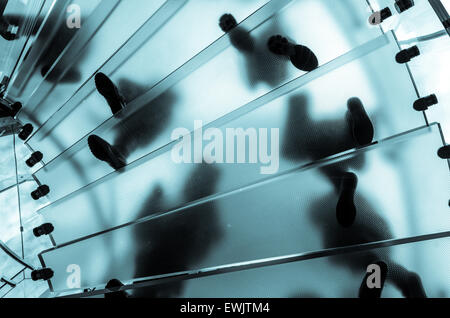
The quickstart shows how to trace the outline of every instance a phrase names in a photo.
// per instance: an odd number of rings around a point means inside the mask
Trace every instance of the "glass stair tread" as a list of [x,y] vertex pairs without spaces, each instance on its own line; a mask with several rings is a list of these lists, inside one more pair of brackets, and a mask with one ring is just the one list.
[[[149,88],[153,86],[179,66],[221,35],[221,31],[211,27],[212,18],[216,27],[215,15],[219,15],[225,3],[219,6],[209,4],[205,2],[167,1],[155,1],[151,3],[141,0],[132,4],[122,4],[127,10],[116,8],[114,16],[110,17],[89,44],[88,49],[93,52],[80,62],[83,69],[83,81],[78,81],[71,85],[60,85],[43,89],[44,93],[38,92],[31,102],[27,104],[27,111],[33,113],[33,117],[20,119],[33,121],[39,126],[43,126],[41,131],[36,133],[39,140],[45,132],[56,126],[68,116],[74,116],[79,113],[79,109],[88,106],[92,116],[81,121],[86,125],[90,124],[88,120],[96,120],[97,125],[108,118],[108,113],[97,107],[91,106],[100,103],[94,91],[93,74],[100,70],[114,78],[133,75],[137,79],[141,79],[146,82],[145,86]],[[118,42],[117,29],[122,29],[121,23],[116,20],[133,15],[135,11],[141,11],[140,15],[146,15],[133,22],[133,33],[121,36],[124,44],[113,46],[110,38],[114,35],[114,43]],[[244,17],[266,2],[266,0],[252,0],[244,5],[237,1],[230,1],[226,3],[230,10],[236,11],[237,17]],[[211,15],[211,19],[199,19],[193,24],[193,18],[201,6],[206,13]],[[283,0],[268,6],[280,8],[290,1]],[[178,33],[187,23],[191,25],[189,31]],[[157,57],[159,63],[148,63],[150,57]],[[98,47],[102,48],[102,56],[98,52]],[[198,33],[202,33],[203,37],[198,37]],[[142,19],[141,25],[136,23]],[[88,70],[87,65],[93,65]],[[211,30],[207,34],[204,30]],[[47,153],[50,158],[53,154]],[[121,35],[125,30],[120,30]],[[148,82],[150,77],[152,82]]]
[[[114,278],[126,280],[211,267],[239,262],[321,250],[436,233],[448,233],[450,222],[448,215],[448,164],[437,157],[436,151],[443,145],[439,126],[434,124],[343,155],[330,158],[308,167],[298,168],[255,184],[225,193],[216,190],[219,174],[209,172],[215,167],[203,167],[206,175],[201,175],[201,169],[192,174],[200,180],[210,179],[210,184],[197,184],[190,179],[186,179],[184,195],[198,200],[170,209],[165,208],[168,195],[156,187],[135,211],[137,221],[118,215],[124,205],[135,203],[130,190],[125,190],[123,198],[111,203],[116,209],[109,208],[90,213],[80,197],[40,213],[56,226],[53,236],[58,246],[40,254],[43,265],[55,269],[55,274],[52,283],[55,290],[65,289],[66,267],[70,264],[77,264],[87,273],[82,280],[82,286],[96,286]],[[359,179],[355,202],[358,213],[354,226],[346,230],[337,225],[335,214],[338,195],[332,187],[334,177],[329,171],[354,171]],[[90,196],[100,196],[92,188]],[[433,217],[423,218],[431,213]],[[131,222],[120,225],[124,221]],[[210,192],[214,194],[205,197]]]
[[[244,105],[218,109],[215,113],[205,111],[196,115],[185,114],[176,120],[166,124],[160,137],[152,142],[153,130],[146,132],[143,126],[148,120],[141,122],[142,114],[138,113],[128,121],[118,123],[116,127],[99,135],[106,140],[130,152],[128,159],[129,165],[124,169],[116,172],[105,163],[97,160],[91,153],[84,140],[56,158],[38,171],[34,175],[41,183],[49,185],[51,190],[47,198],[52,202],[60,200],[86,186],[92,188],[122,175],[121,180],[132,180],[126,176],[137,172],[157,178],[160,167],[170,167],[170,170],[180,170],[169,154],[176,142],[171,140],[172,131],[179,127],[185,127],[189,130],[193,130],[193,120],[203,120],[204,130],[210,127],[216,127],[220,129],[246,127],[267,128],[280,127],[282,145],[290,140],[292,134],[298,137],[300,133],[295,133],[295,125],[304,124],[302,142],[314,147],[315,140],[324,138],[323,133],[335,139],[338,143],[321,155],[316,154],[311,158],[303,158],[302,162],[306,163],[356,147],[347,145],[349,138],[345,122],[346,104],[349,97],[358,96],[363,102],[375,128],[375,141],[424,125],[424,115],[413,111],[411,107],[417,96],[405,66],[396,64],[393,56],[397,50],[397,45],[391,33],[379,37],[355,49],[307,74],[301,76]],[[390,72],[390,76],[383,81],[383,85],[379,85],[379,77],[385,77],[385,72]],[[310,122],[300,122],[304,116],[311,116]],[[59,182],[62,172],[66,178],[66,183]],[[127,147],[127,139],[134,151],[130,151]],[[125,140],[124,145],[114,141],[121,139]],[[377,60],[383,60],[383,66],[376,64]],[[330,131],[330,125],[336,125],[334,131]],[[321,123],[325,131],[319,131]]]
[[[136,297],[152,294],[162,297],[201,298],[206,297],[227,297],[231,296],[239,298],[325,298],[356,298],[368,265],[359,261],[366,252],[353,252],[344,256],[340,255],[254,269],[188,280],[159,286],[130,290],[130,294]],[[450,281],[447,274],[448,256],[441,252],[449,249],[450,238],[443,238],[373,249],[369,252],[380,255],[379,260],[385,261],[390,258],[389,266],[396,264],[398,269],[402,267],[408,271],[419,275],[426,295],[431,298],[448,298],[450,294]],[[381,296],[383,298],[400,298],[405,297],[392,281],[388,279],[385,284]],[[176,290],[175,286],[182,286],[180,293],[173,294],[169,292]],[[406,290],[414,290],[415,286],[411,284]]]
[[[141,62],[143,53],[139,52],[126,64],[113,77],[118,83],[122,79],[123,87],[132,101],[119,117],[121,121],[143,108],[149,109],[153,107],[160,110],[159,103],[174,103],[166,108],[185,109],[187,104],[196,106],[201,98],[203,105],[217,103],[218,94],[213,94],[214,100],[207,99],[203,93],[209,89],[220,92],[220,96],[224,99],[222,103],[215,105],[215,109],[223,109],[223,113],[231,107],[236,107],[266,93],[278,85],[303,73],[281,62],[276,62],[276,58],[266,53],[262,57],[269,57],[273,68],[280,67],[286,73],[279,79],[265,80],[275,82],[271,84],[262,83],[257,87],[249,87],[249,83],[242,74],[241,69],[246,66],[245,58],[233,47],[221,52],[229,43],[228,35],[223,37],[160,82],[154,81],[155,86],[138,97],[134,92],[150,85],[133,84],[129,79],[141,76],[148,78],[155,66],[151,65],[143,67]],[[293,3],[270,20],[263,22],[275,12],[262,16],[263,9],[253,14],[242,23],[242,29],[254,30],[250,34],[257,39],[262,51],[266,51],[266,37],[278,33],[285,33],[296,38],[300,38],[310,42],[323,65],[327,62],[370,39],[380,34],[376,28],[362,28],[364,36],[357,39],[344,37],[341,28],[327,28],[328,37],[344,40],[333,46],[333,50],[320,49],[324,44],[310,35],[306,36],[295,28],[299,14],[304,14],[303,1],[298,1]],[[36,135],[36,139],[31,138],[29,142],[33,149],[42,149],[46,154],[47,163],[63,151],[70,147],[78,149],[78,144],[85,141],[88,133],[99,133],[118,124],[119,118],[92,115],[94,111],[92,105],[102,105],[103,113],[109,111],[107,106],[96,92],[77,106],[77,110],[59,122],[49,124],[53,137],[58,139],[57,143],[45,137],[45,131]],[[231,95],[220,90],[235,88],[234,84],[231,88],[227,81],[242,83],[238,91]],[[317,25],[317,21],[309,19],[305,16],[303,22],[308,30]],[[328,1],[324,1],[315,9],[327,12]],[[213,19],[215,32],[223,34],[217,24],[219,15]],[[211,74],[222,74],[212,84],[209,80]],[[287,2],[273,4],[279,11]],[[354,9],[364,11],[367,6],[361,5]],[[143,49],[148,55],[157,50],[147,50],[145,46]],[[177,110],[177,116],[184,116],[185,111]],[[197,113],[201,107],[197,106],[190,112]],[[169,51],[167,59],[174,54],[174,50]],[[189,75],[182,83],[177,84],[181,79]],[[254,66],[261,71],[262,64]],[[327,23],[333,24],[333,19],[329,18]],[[176,20],[176,15],[167,25]],[[159,38],[159,32],[153,36]],[[291,12],[296,12],[295,19]],[[76,129],[72,126],[78,122]],[[248,63],[256,64],[256,60]],[[155,44],[149,43],[150,48]],[[169,90],[174,84],[174,88]]]

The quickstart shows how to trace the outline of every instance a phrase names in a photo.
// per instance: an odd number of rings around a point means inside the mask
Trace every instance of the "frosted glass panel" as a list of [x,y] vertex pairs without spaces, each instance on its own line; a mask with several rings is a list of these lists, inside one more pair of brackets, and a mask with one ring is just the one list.
[[[216,166],[198,166],[185,181],[181,190],[185,200],[191,203],[181,208],[173,208],[174,200],[161,186],[151,189],[143,204],[133,212],[140,221],[90,237],[78,238],[119,225],[119,221],[131,220],[132,215],[120,215],[125,204],[133,205],[135,199],[127,185],[122,186],[128,196],[114,202],[115,195],[108,194],[109,208],[88,211],[86,201],[76,197],[69,205],[62,204],[41,213],[55,225],[54,237],[59,246],[42,254],[45,265],[56,271],[52,283],[56,290],[66,289],[66,269],[69,264],[78,264],[82,271],[82,286],[96,286],[114,278],[124,280],[174,272],[192,270],[226,264],[378,241],[447,231],[450,224],[448,213],[448,164],[436,156],[436,150],[443,144],[438,125],[432,125],[341,156],[334,157],[311,166],[296,169],[235,191],[221,193],[220,188],[226,178],[236,177],[237,173],[221,174]],[[335,220],[342,171],[353,171],[358,178],[355,202],[357,214],[354,224],[348,228],[342,228]],[[90,197],[101,197],[100,193],[90,188]],[[61,243],[76,239],[77,241],[66,244]]]
[[395,298],[404,296],[402,291],[412,293],[417,290],[418,284],[400,284],[396,283],[410,273],[415,273],[419,276],[427,297],[436,298],[450,298],[450,279],[448,273],[448,264],[450,260],[448,254],[442,252],[450,249],[450,238],[406,244],[387,248],[381,248],[362,253],[353,253],[342,256],[335,256],[233,273],[191,280],[166,286],[138,289],[132,292],[135,297],[157,295],[161,296],[166,295],[172,290],[178,290],[171,296],[187,298],[221,297],[254,298],[269,298],[273,297],[304,298],[328,297],[351,298],[357,297],[368,264],[363,263],[364,255],[377,255],[373,259],[388,260],[393,273],[386,282],[381,297],[386,298]]
[[[311,47],[318,57],[320,64],[324,64],[355,47],[379,35],[379,29],[357,23],[353,30],[352,36],[347,36],[349,25],[339,25],[336,17],[330,13],[331,1],[295,1],[272,18],[264,23],[274,12],[259,22],[256,29],[248,28],[244,21],[243,30],[250,31],[250,41],[254,41],[256,54],[247,55],[234,47],[230,47],[217,56],[218,52],[212,45],[208,59],[215,58],[201,67],[206,61],[195,63],[189,72],[196,71],[179,84],[171,77],[165,79],[153,88],[152,87],[172,69],[183,62],[192,54],[192,50],[186,55],[178,48],[184,41],[193,42],[187,37],[179,38],[171,36],[174,27],[179,28],[180,23],[188,18],[182,13],[196,2],[190,3],[184,7],[148,43],[114,74],[113,78],[123,93],[126,100],[130,102],[129,106],[120,117],[121,121],[141,109],[140,117],[151,117],[160,116],[159,123],[168,122],[173,126],[183,118],[201,113],[207,109],[210,117],[214,119],[266,93],[275,87],[304,73],[283,59],[278,58],[267,50],[267,41],[270,36],[282,33],[297,42]],[[29,141],[33,148],[45,151],[47,162],[83,137],[100,125],[97,134],[116,125],[119,119],[93,115],[93,105],[104,105],[98,108],[107,112],[109,109],[98,93],[94,93],[81,103],[74,112],[66,117],[59,123],[52,122],[48,127]],[[311,17],[308,9],[326,16],[320,24],[326,23],[323,36],[336,41],[332,43],[317,38],[307,31],[317,28],[319,22]],[[218,36],[223,34],[218,25],[219,17],[226,12],[234,12],[232,6],[212,14],[206,29]],[[145,63],[142,67],[142,59],[163,50],[166,58],[158,64]],[[365,12],[367,8],[365,3],[355,4],[347,9],[351,12]],[[57,141],[47,138],[44,130],[52,130],[52,135]],[[165,38],[168,48],[159,46],[161,36]],[[186,32],[195,34],[199,33],[197,29],[190,29]],[[299,18],[304,24],[302,28],[297,27]],[[188,74],[181,74],[175,79],[179,80]],[[159,49],[151,48],[157,42]],[[154,135],[162,132],[155,128]],[[283,7],[280,2],[272,6]],[[153,145],[153,149],[158,148],[158,144]]]
[[[143,174],[151,176],[146,180],[142,180],[144,188],[152,187],[157,183],[174,177],[173,170],[179,175],[187,174],[186,167],[174,164],[170,152],[173,146],[171,135],[176,128],[183,127],[191,131],[194,129],[194,120],[201,120],[202,124],[223,129],[228,128],[278,128],[280,132],[280,146],[292,147],[296,137],[310,149],[316,143],[326,142],[324,149],[309,150],[295,160],[305,163],[347,150],[355,147],[346,120],[347,102],[349,98],[357,96],[361,99],[375,127],[375,141],[425,124],[423,114],[413,111],[411,106],[417,97],[405,65],[398,65],[393,57],[397,51],[397,45],[391,34],[381,36],[317,69],[263,96],[245,104],[233,103],[220,105],[211,109],[210,104],[199,101],[194,93],[188,97],[198,102],[193,102],[180,100],[173,113],[173,119],[165,121],[165,109],[168,102],[173,101],[173,93],[165,94],[141,111],[100,135],[126,155],[129,163],[135,162],[124,173],[116,172],[107,164],[96,159],[83,140],[82,149],[77,152],[68,151],[35,173],[35,177],[42,183],[51,186],[50,200],[55,201],[95,181],[103,183],[110,178],[120,177],[121,182],[137,182]],[[226,98],[246,100],[246,95],[239,96],[232,94]],[[118,188],[111,186],[108,191],[121,191],[122,186],[117,183]],[[189,76],[190,81],[184,81],[179,84],[181,90],[192,81]],[[282,159],[288,159],[296,155],[292,153],[284,153]],[[65,183],[60,182],[60,175],[65,175]],[[160,110],[155,113],[151,112],[153,106]],[[157,162],[146,164],[147,160],[153,159]],[[178,187],[175,182],[171,182],[171,187]],[[213,93],[206,98],[215,98]],[[106,180],[98,180],[107,175]],[[243,173],[244,179],[249,173]],[[384,76],[389,71],[390,77]]]
[[[223,34],[217,24],[219,19],[225,8],[236,12],[236,18],[244,19],[268,0],[236,1],[194,1],[188,2],[175,0],[165,1],[155,1],[139,0],[131,2],[122,2],[120,6],[91,41],[92,52],[89,56],[85,56],[82,64],[95,65],[95,67],[87,68],[82,81],[89,80],[86,84],[90,88],[85,92],[77,92],[71,96],[83,82],[79,81],[70,85],[58,85],[41,103],[39,98],[28,107],[36,107],[34,123],[45,126],[29,141],[33,148],[45,152],[47,162],[112,115],[100,95],[94,89],[94,82],[91,77],[110,55],[125,54],[129,55],[127,59],[117,58],[110,59],[102,67],[101,71],[120,81],[122,88],[128,90],[126,95],[127,101],[131,101],[163,79]],[[123,36],[124,43],[142,24],[146,23],[138,39],[140,45],[135,45],[136,40],[121,47],[112,45],[120,39],[116,31],[125,32],[118,20],[128,19],[138,13],[143,16],[133,20],[133,27],[126,25],[133,32]],[[195,19],[197,12],[203,12],[205,19]],[[281,1],[277,6],[283,7],[288,1]],[[50,130],[53,138],[46,138]],[[77,127],[72,126],[77,121]],[[114,42],[109,38],[114,37]],[[104,53],[99,55],[99,50]],[[119,52],[112,51],[113,48]]]

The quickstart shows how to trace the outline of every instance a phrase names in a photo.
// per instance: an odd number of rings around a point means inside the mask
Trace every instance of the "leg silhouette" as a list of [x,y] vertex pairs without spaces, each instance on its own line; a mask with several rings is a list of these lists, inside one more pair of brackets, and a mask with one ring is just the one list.
[[279,24],[278,17],[274,17],[266,22],[269,26],[264,28],[264,31],[257,36],[252,36],[249,31],[238,25],[235,19],[231,14],[227,13],[222,16],[219,21],[220,28],[229,35],[231,44],[244,56],[247,81],[251,89],[256,85],[261,83],[266,84],[272,87],[282,84],[284,80],[287,80],[287,66],[284,60],[276,57],[267,48],[267,41],[272,32],[281,31]]
[[[148,249],[142,248],[142,252],[136,259],[137,267],[135,277],[142,277],[194,269],[201,259],[205,258],[222,235],[215,204],[210,202],[170,215],[155,219],[151,228],[143,227],[135,233],[136,240],[148,243]],[[219,172],[215,167],[208,165],[199,165],[186,180],[184,190],[185,202],[191,202],[214,193],[216,185],[219,180]],[[137,289],[132,294],[137,297],[180,297],[184,286],[184,281],[157,286]],[[149,210],[141,211],[145,215]],[[160,209],[153,208],[154,212]]]

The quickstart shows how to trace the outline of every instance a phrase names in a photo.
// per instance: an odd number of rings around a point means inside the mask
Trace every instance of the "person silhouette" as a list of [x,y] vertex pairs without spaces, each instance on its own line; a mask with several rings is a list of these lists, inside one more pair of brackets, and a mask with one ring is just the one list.
[[[88,145],[93,155],[98,159],[106,162],[112,167],[117,170],[122,168],[127,164],[127,159],[132,152],[151,143],[164,128],[166,123],[170,119],[176,98],[172,91],[168,90],[158,97],[142,107],[129,117],[124,119],[114,128],[116,136],[113,145],[110,144],[100,137],[96,135],[92,135],[88,137]],[[133,100],[145,92],[146,88],[127,79],[120,79],[117,86],[110,78],[101,72],[95,75],[95,81],[98,93],[102,95],[111,109],[113,115],[120,119],[122,109],[126,108],[128,102]]]
[[[289,100],[287,120],[285,127],[283,143],[283,156],[287,159],[293,161],[306,161],[313,162],[351,149],[365,146],[371,143],[374,135],[374,130],[372,122],[367,114],[361,101],[357,98],[350,98],[348,101],[346,117],[341,118],[322,120],[313,120],[311,112],[312,112],[308,97],[305,93],[300,93],[292,96]],[[364,156],[359,156],[347,161],[348,167],[343,167],[340,171],[336,171],[336,167],[324,166],[320,168],[321,173],[328,178],[336,188],[340,187],[340,179],[335,175],[344,175],[350,167],[357,168],[363,166],[365,161]]]
[[[349,246],[386,240],[394,238],[387,223],[375,210],[369,202],[355,187],[354,202],[356,214],[351,225],[343,226],[336,219],[336,202],[339,202],[342,193],[339,188],[333,187],[332,191],[311,204],[308,213],[313,223],[319,230],[322,236],[323,249]],[[421,280],[418,274],[410,271],[392,259],[388,248],[383,248],[349,254],[338,255],[328,258],[332,263],[345,267],[355,274],[365,273],[369,265],[376,264],[380,265],[383,278],[390,282],[407,298],[422,298],[426,296]],[[363,297],[380,297],[382,290],[374,291],[369,290],[366,283],[367,273],[363,279],[358,296]],[[348,176],[337,175],[336,178],[342,180]],[[341,171],[344,164],[333,170]]]
[[245,60],[246,77],[246,81],[251,88],[261,83],[273,87],[280,85],[287,78],[288,72],[288,65],[284,59],[280,58],[269,51],[267,41],[274,32],[282,32],[276,17],[269,21],[270,27],[265,29],[260,36],[256,37],[252,36],[249,31],[238,25],[234,17],[230,14],[225,14],[220,17],[219,24],[220,28],[228,35],[231,43],[234,48],[241,52]]
[[[222,236],[222,230],[220,226],[216,204],[212,202],[208,202],[171,215],[167,215],[151,221],[151,227],[144,226],[138,227],[135,233],[135,240],[141,242],[146,242],[146,244],[139,244],[141,247],[136,260],[135,278],[139,278],[162,274],[196,269],[196,265],[205,258]],[[184,202],[191,202],[203,198],[216,192],[216,186],[219,180],[219,170],[212,165],[200,164],[193,171],[190,176],[186,179],[184,187]],[[138,288],[133,291],[133,296],[149,298],[160,297],[181,297],[184,286],[184,280],[157,286]],[[161,206],[168,205],[162,200],[149,199],[149,204],[145,204],[140,214],[141,217],[149,215],[153,211],[165,211]]]

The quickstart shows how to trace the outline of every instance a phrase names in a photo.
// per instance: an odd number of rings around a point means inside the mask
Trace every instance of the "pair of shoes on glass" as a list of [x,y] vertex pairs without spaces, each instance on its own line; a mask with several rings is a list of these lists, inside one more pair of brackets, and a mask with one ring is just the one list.
[[[284,37],[280,35],[274,35],[268,39],[267,45],[269,50],[274,54],[288,57],[293,65],[300,70],[308,72],[318,68],[318,60],[316,56],[308,47],[291,43]],[[223,32],[228,33],[238,26],[236,19],[230,14],[223,14],[219,21],[219,25]]]
[[[107,163],[116,170],[119,170],[126,166],[126,159],[115,146],[112,145],[97,135],[92,135],[88,137],[88,145],[93,155],[98,159]],[[105,99],[111,109],[112,114],[116,115],[123,110],[126,106],[125,100],[117,87],[108,76],[103,73],[98,73],[95,77],[95,83],[97,90]]]

